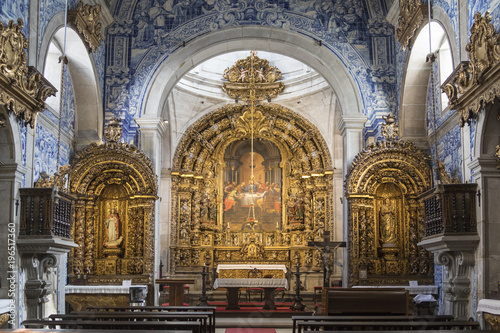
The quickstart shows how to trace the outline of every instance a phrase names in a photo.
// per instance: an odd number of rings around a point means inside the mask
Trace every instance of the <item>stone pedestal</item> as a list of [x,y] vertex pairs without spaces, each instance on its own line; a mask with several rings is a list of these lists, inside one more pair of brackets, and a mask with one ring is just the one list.
[[448,273],[443,278],[444,304],[444,309],[443,314],[451,314],[458,320],[468,320],[468,301],[471,290],[470,269],[475,264],[474,253],[479,241],[479,237],[476,232],[471,234],[449,235],[450,236],[443,235],[425,238],[417,245],[422,246],[435,255],[435,263],[446,267]]
[[63,254],[68,252],[77,245],[70,240],[52,236],[35,238],[28,236],[19,236],[17,243],[18,249],[21,255],[21,266],[26,275],[24,295],[26,296],[27,320],[45,318],[44,305],[48,300],[46,296],[52,293],[51,287],[51,283],[44,279],[44,272],[49,268],[57,267],[57,255]]

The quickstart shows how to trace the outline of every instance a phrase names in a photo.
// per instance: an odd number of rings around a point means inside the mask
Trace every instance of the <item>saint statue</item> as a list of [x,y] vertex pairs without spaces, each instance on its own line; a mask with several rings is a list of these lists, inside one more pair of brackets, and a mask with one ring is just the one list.
[[379,217],[380,217],[379,223],[380,233],[380,239],[382,244],[396,244],[396,221],[397,217],[396,212],[396,208],[393,202],[387,197],[380,207]]
[[123,240],[123,236],[119,236],[119,227],[120,221],[116,209],[112,208],[105,221],[106,235],[105,240],[103,244],[105,248],[116,248],[120,245]]

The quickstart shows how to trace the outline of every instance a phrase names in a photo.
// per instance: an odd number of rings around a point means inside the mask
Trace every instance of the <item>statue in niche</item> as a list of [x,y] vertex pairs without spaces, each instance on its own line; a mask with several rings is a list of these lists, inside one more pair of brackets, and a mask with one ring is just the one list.
[[289,202],[287,209],[288,221],[291,223],[304,223],[305,209],[304,201],[302,197],[293,197]]
[[104,243],[103,242],[104,247],[109,248],[116,248],[120,245],[123,240],[123,236],[119,236],[119,232],[120,222],[119,217],[115,209],[113,207],[108,215],[105,222],[106,233],[106,237]]
[[380,208],[379,214],[380,222],[380,238],[382,245],[390,244],[394,245],[396,242],[396,230],[397,214],[395,205],[393,201],[389,198],[385,198]]

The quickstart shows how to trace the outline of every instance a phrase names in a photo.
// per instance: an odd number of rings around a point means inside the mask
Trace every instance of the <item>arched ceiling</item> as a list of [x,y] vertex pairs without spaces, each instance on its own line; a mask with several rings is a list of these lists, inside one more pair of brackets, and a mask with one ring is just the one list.
[[[222,89],[223,80],[222,76],[225,69],[233,66],[238,59],[244,59],[250,54],[250,50],[230,52],[209,59],[199,64],[180,78],[168,97],[167,104],[162,113],[163,119],[169,122],[174,148],[180,137],[194,121],[207,113],[227,104],[235,102]],[[333,90],[321,75],[305,63],[284,55],[270,52],[258,51],[258,57],[269,61],[270,65],[277,67],[282,73],[285,87],[284,91],[271,101],[273,103],[280,104],[300,114],[311,121],[321,132],[331,149],[333,144],[331,136],[334,131],[333,122],[337,97]],[[262,101],[263,105],[268,101]]]

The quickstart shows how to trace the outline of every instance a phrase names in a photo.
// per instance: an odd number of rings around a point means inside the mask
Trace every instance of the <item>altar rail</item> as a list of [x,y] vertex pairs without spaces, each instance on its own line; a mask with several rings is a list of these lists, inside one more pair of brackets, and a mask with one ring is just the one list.
[[442,184],[424,193],[422,197],[424,203],[425,237],[443,234],[464,233],[477,233],[476,208],[475,198],[477,194],[477,184]]
[[52,188],[24,188],[20,190],[21,204],[20,235],[53,236],[71,239],[71,226],[73,214],[73,206],[74,198],[70,195]]

